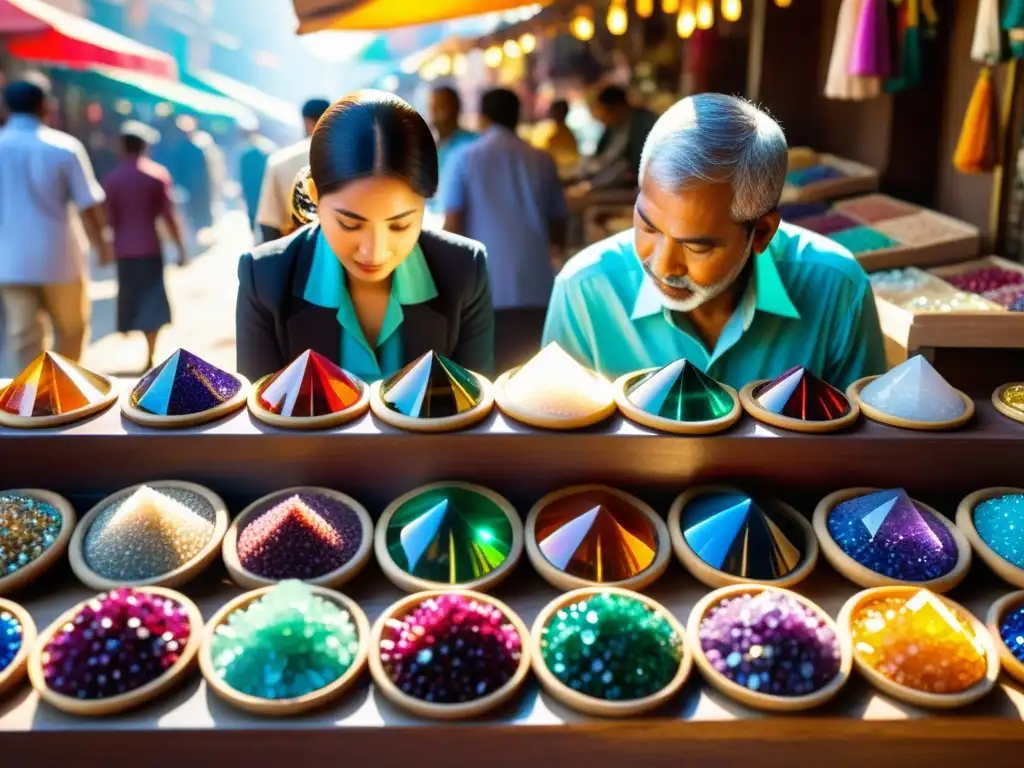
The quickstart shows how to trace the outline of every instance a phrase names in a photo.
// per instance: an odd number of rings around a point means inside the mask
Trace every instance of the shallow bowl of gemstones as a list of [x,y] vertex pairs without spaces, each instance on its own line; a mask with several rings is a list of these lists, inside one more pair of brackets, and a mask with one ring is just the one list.
[[115,380],[88,370],[55,352],[44,352],[12,380],[0,382],[0,425],[13,428],[50,428],[79,421],[106,409],[118,398],[119,390]]
[[95,589],[107,590],[122,586],[149,586],[176,587],[192,579],[215,559],[228,526],[228,514],[224,502],[209,489],[182,481],[158,481],[124,489],[102,500],[85,515],[72,536],[69,553],[72,570],[83,583]]
[[200,665],[205,679],[217,696],[238,708],[258,715],[283,716],[298,714],[326,704],[343,695],[357,680],[365,668],[369,645],[370,627],[364,612],[354,601],[335,591],[294,580],[288,580],[276,585],[248,592],[232,600],[213,617],[207,626],[200,656]]
[[969,542],[974,552],[1001,578],[1015,587],[1024,588],[1024,489],[1004,487],[982,489],[967,496],[959,505],[956,517],[957,526]]
[[26,610],[16,603],[0,599],[0,697],[20,682],[26,671],[28,657],[36,637],[36,628],[31,616]]
[[558,596],[541,611],[532,628],[533,669],[545,690],[565,705],[587,714],[608,717],[629,717],[662,706],[677,694],[691,671],[692,658],[682,625],[660,604],[638,593],[611,587],[589,587]]
[[1018,422],[1024,423],[1024,383],[1018,382],[999,386],[992,394],[991,400],[995,408],[1006,417]]
[[722,588],[709,594],[694,607],[688,623],[688,642],[692,647],[696,663],[709,683],[727,696],[748,706],[765,711],[797,711],[819,706],[834,697],[849,678],[852,666],[852,655],[848,644],[840,637],[835,623],[819,606],[794,592],[765,585],[741,584]]
[[869,682],[884,693],[913,705],[932,708],[952,708],[970,704],[988,693],[994,685],[1000,670],[1000,659],[992,638],[985,626],[962,606],[929,590],[901,586],[867,589],[851,597],[841,610],[837,622],[841,632],[851,639],[855,667]]
[[847,428],[856,422],[859,417],[859,407],[842,392],[804,367],[798,366],[786,371],[774,379],[751,382],[742,388],[739,396],[745,410],[754,418],[768,425],[797,432],[818,433],[832,432]]
[[1005,596],[994,603],[988,614],[986,623],[989,631],[994,640],[1003,669],[1018,682],[1024,684],[1024,591],[1018,591]]
[[425,718],[452,720],[479,716],[500,706],[514,696],[526,679],[530,666],[529,633],[523,621],[504,603],[477,591],[426,591],[408,596],[388,608],[374,626],[370,646],[370,669],[375,683],[382,694],[399,707]]
[[812,523],[822,552],[832,566],[850,581],[862,587],[894,586],[899,585],[922,587],[938,592],[947,592],[961,582],[968,570],[971,560],[971,547],[961,530],[937,510],[911,497],[902,489],[849,488],[827,495],[815,508]]
[[58,561],[67,549],[76,523],[76,515],[70,503],[61,496],[48,491],[35,489],[14,489],[0,492],[0,596],[26,586],[37,579]]
[[80,603],[60,617],[41,633],[30,655],[28,670],[33,687],[45,702],[56,708],[74,715],[99,716],[114,714],[140,705],[158,696],[177,683],[188,670],[200,647],[203,623],[199,609],[183,594],[157,587],[115,589]]
[[850,384],[846,393],[850,400],[859,407],[868,418],[883,424],[900,428],[925,431],[945,431],[961,427],[973,418],[976,406],[970,397],[950,385],[922,355],[916,355],[880,376],[865,377]]
[[268,586],[290,578],[329,588],[339,587],[358,575],[372,557],[373,523],[365,507],[349,496],[326,488],[296,487],[272,493],[256,501],[234,518],[224,537],[222,553],[230,578],[242,587],[255,588]]

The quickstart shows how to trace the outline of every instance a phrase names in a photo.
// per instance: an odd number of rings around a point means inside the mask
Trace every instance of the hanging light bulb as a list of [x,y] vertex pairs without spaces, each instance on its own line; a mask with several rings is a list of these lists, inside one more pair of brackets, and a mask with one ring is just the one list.
[[512,59],[518,58],[521,56],[522,52],[517,41],[510,39],[505,42],[503,46],[503,53],[505,58]]
[[449,54],[443,53],[437,58],[433,64],[434,70],[438,76],[446,77],[452,74],[453,68],[453,59]]
[[742,12],[742,4],[741,0],[722,0],[721,5],[721,15],[726,21],[735,22],[741,18]]
[[680,38],[686,39],[692,36],[697,26],[694,0],[683,0],[677,21],[677,33]]
[[775,5],[780,8],[787,8],[791,6],[793,0],[775,0]]
[[702,30],[710,29],[714,23],[714,6],[712,0],[699,0],[697,6],[696,17],[697,27]]
[[570,25],[570,30],[574,37],[581,41],[588,41],[593,38],[595,31],[592,14],[592,12],[589,6],[579,6],[576,11],[576,15]]
[[536,49],[537,41],[536,36],[531,33],[524,33],[519,40],[519,46],[523,54],[530,54]]
[[638,16],[642,18],[649,18],[653,15],[654,9],[654,0],[636,0],[636,11]]
[[681,0],[662,0],[661,5],[662,10],[665,14],[674,15],[680,11]]
[[502,48],[496,45],[492,45],[484,52],[484,61],[487,66],[492,68],[496,68],[500,66],[503,60],[503,55]]
[[611,34],[619,36],[625,34],[628,28],[628,12],[625,4],[625,0],[612,0],[608,13],[606,21],[608,29]]

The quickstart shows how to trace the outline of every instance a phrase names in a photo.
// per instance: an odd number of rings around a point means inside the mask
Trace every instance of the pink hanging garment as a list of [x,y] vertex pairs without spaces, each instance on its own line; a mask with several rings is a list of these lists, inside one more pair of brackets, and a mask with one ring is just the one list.
[[888,0],[865,0],[858,20],[849,62],[848,74],[856,76],[875,77],[888,77],[892,74],[891,45],[887,4]]
[[825,87],[825,98],[844,100],[865,100],[879,96],[882,91],[882,80],[878,77],[866,77],[849,75],[849,66],[854,44],[854,39],[865,0],[843,0],[839,13],[831,57]]

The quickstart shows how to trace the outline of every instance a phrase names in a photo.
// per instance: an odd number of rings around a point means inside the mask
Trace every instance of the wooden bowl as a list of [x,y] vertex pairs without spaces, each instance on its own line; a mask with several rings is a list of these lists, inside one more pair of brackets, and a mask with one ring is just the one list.
[[29,656],[36,640],[37,633],[35,624],[30,614],[21,606],[8,600],[0,599],[0,613],[5,612],[12,614],[22,627],[22,639],[21,646],[10,664],[0,670],[0,699],[8,691],[12,689],[22,680],[25,675]]
[[[77,409],[62,414],[49,416],[24,416],[12,414],[0,409],[0,426],[17,429],[47,429],[70,424],[84,420],[107,409],[118,399],[120,392],[120,384],[116,379],[89,371],[107,384],[107,390],[100,400]],[[4,389],[12,380],[9,379],[0,380],[0,390]]]
[[[376,558],[381,568],[390,581],[400,588],[410,593],[437,590],[450,590],[483,591],[493,588],[507,577],[521,558],[523,549],[523,528],[519,515],[513,506],[502,496],[487,488],[471,483],[442,481],[418,487],[394,500],[382,513],[377,523],[374,536],[374,546]],[[397,565],[389,553],[387,543],[387,528],[393,516],[406,502],[425,492],[437,488],[459,488],[477,493],[489,499],[503,511],[511,525],[512,539],[509,554],[501,564],[483,577],[472,581],[456,584],[429,581],[410,574]]]
[[678,496],[673,503],[668,516],[668,529],[675,554],[686,569],[701,582],[714,589],[735,584],[758,583],[783,588],[792,586],[802,581],[814,570],[818,557],[818,543],[813,528],[806,518],[791,506],[777,499],[771,499],[772,507],[794,523],[801,531],[804,537],[802,558],[797,567],[783,577],[772,580],[754,580],[736,576],[713,567],[704,561],[690,546],[685,537],[682,527],[682,514],[689,503],[699,497],[711,493],[729,493],[749,496],[745,491],[729,485],[710,485],[691,488]]
[[719,382],[720,386],[732,397],[733,407],[729,414],[721,418],[707,421],[677,421],[652,414],[634,405],[627,395],[627,388],[640,377],[659,370],[659,367],[653,367],[620,376],[613,384],[614,397],[618,408],[628,419],[643,426],[669,433],[687,435],[706,435],[721,432],[733,426],[741,417],[743,412],[736,390]]
[[279,415],[266,410],[260,404],[260,393],[266,384],[275,374],[270,374],[259,379],[249,390],[247,401],[248,410],[253,417],[266,424],[280,429],[297,430],[321,430],[340,426],[360,417],[368,411],[370,402],[370,386],[354,375],[348,374],[359,386],[361,397],[355,404],[338,412],[316,416],[304,416],[296,417]]
[[[978,700],[992,689],[1000,671],[1000,657],[992,638],[984,624],[963,607],[941,595],[935,596],[957,612],[971,623],[986,653],[987,670],[984,678],[966,690],[957,693],[939,694],[916,690],[892,681],[874,669],[854,651],[854,663],[860,673],[874,687],[898,700],[917,706],[936,709],[945,709],[964,706]],[[851,619],[855,611],[864,603],[888,597],[909,597],[921,590],[919,586],[887,586],[866,589],[852,596],[842,607],[837,622],[842,633],[852,641]]]
[[1024,411],[1022,411],[1007,405],[1002,400],[1002,396],[1005,390],[1013,386],[1019,386],[1024,385],[1024,382],[1012,382],[1000,386],[994,390],[991,397],[991,401],[996,410],[1008,418],[1020,423],[1024,423]]
[[[526,680],[530,667],[531,646],[528,629],[522,619],[504,603],[488,595],[469,590],[457,589],[424,591],[404,597],[384,611],[373,627],[370,644],[369,666],[375,686],[389,701],[407,711],[424,718],[436,720],[462,720],[480,716],[503,705],[515,695]],[[424,701],[403,692],[390,678],[380,657],[380,647],[384,630],[389,620],[406,614],[415,606],[425,601],[446,594],[459,594],[482,603],[486,603],[498,609],[515,628],[522,641],[521,657],[515,673],[501,688],[477,700],[461,703],[437,703]]]
[[958,389],[957,393],[965,403],[965,412],[960,417],[942,421],[922,421],[906,419],[888,414],[864,402],[861,396],[861,390],[880,376],[869,376],[853,382],[847,389],[847,397],[861,409],[866,417],[872,420],[889,426],[911,430],[926,431],[946,431],[956,429],[968,423],[973,417],[975,410],[975,405],[973,400]]
[[478,423],[488,416],[494,405],[494,397],[491,384],[485,377],[471,371],[482,391],[481,401],[468,411],[447,417],[433,418],[413,418],[391,410],[381,399],[381,381],[374,382],[370,389],[369,404],[374,415],[383,422],[400,429],[416,432],[435,433],[451,432],[470,427]]
[[353,510],[359,518],[361,529],[360,546],[351,559],[340,567],[321,576],[305,581],[312,585],[334,590],[356,577],[365,567],[371,558],[374,533],[373,523],[366,508],[350,496],[330,489],[318,487],[293,487],[266,495],[251,504],[233,519],[223,538],[222,556],[230,578],[242,588],[255,589],[272,586],[279,581],[260,576],[246,569],[241,562],[237,550],[238,537],[250,522],[279,503],[293,496],[304,492],[333,498]]
[[956,543],[958,551],[957,563],[950,572],[938,578],[920,582],[905,581],[888,577],[864,566],[843,551],[832,537],[828,529],[828,519],[833,509],[841,503],[854,498],[876,492],[882,489],[857,487],[841,490],[828,495],[817,506],[813,515],[813,527],[823,554],[832,567],[849,580],[859,586],[867,588],[893,586],[903,586],[929,590],[939,593],[947,592],[959,584],[967,574],[971,561],[971,548],[967,539],[957,526],[932,507],[913,498],[913,503],[923,510],[930,512],[947,528]]
[[[153,482],[131,486],[108,496],[88,511],[74,531],[69,548],[69,557],[72,570],[80,581],[91,588],[102,591],[124,587],[136,588],[151,587],[176,588],[195,578],[216,558],[229,523],[228,511],[222,499],[210,489],[189,482],[169,480]],[[89,530],[101,513],[117,501],[127,498],[144,485],[155,490],[162,488],[176,488],[191,492],[204,498],[214,510],[214,531],[210,540],[197,555],[188,562],[174,570],[151,578],[135,581],[121,581],[108,578],[92,570],[85,557],[85,543]]]
[[366,614],[352,599],[338,592],[319,586],[311,586],[312,591],[318,596],[335,603],[349,613],[356,628],[359,640],[359,647],[352,665],[338,678],[323,688],[300,697],[285,699],[265,699],[240,692],[224,682],[215,670],[211,650],[211,645],[217,629],[235,612],[245,608],[271,591],[275,587],[267,586],[245,593],[234,598],[216,613],[206,626],[199,655],[199,663],[204,679],[214,694],[232,706],[255,715],[277,717],[293,716],[325,705],[343,696],[359,679],[366,667],[369,647],[370,627]]
[[0,491],[0,496],[26,496],[50,505],[60,512],[62,520],[60,530],[56,539],[39,557],[7,576],[0,576],[0,595],[11,593],[27,586],[47,572],[67,551],[77,519],[73,506],[62,496],[42,489],[14,489]]
[[528,409],[520,408],[505,392],[505,387],[510,378],[520,369],[517,367],[501,375],[494,383],[494,399],[499,409],[505,414],[522,423],[543,429],[558,430],[571,430],[580,429],[600,423],[612,415],[617,409],[614,397],[609,396],[609,402],[591,413],[580,416],[560,416],[540,414]]
[[149,413],[134,406],[131,401],[131,395],[134,388],[125,388],[120,397],[122,414],[130,420],[142,426],[160,429],[184,429],[202,425],[215,421],[238,411],[245,407],[251,386],[248,380],[240,374],[232,374],[241,384],[240,389],[232,398],[209,409],[195,414],[179,415],[158,415]]
[[1018,591],[1009,594],[996,601],[989,610],[986,620],[986,625],[995,645],[999,659],[1005,672],[1019,683],[1024,684],[1024,663],[1013,654],[1002,639],[1000,625],[1005,614],[1011,610],[1020,607],[1024,600],[1024,591]]
[[975,508],[982,503],[996,497],[1008,495],[1024,495],[1024,490],[1010,487],[995,487],[980,490],[965,497],[958,507],[956,518],[957,526],[969,543],[975,553],[1002,579],[1013,586],[1024,590],[1024,569],[1009,562],[988,545],[980,536],[975,526],[974,517]]
[[811,421],[798,419],[775,413],[764,408],[758,403],[753,394],[756,389],[770,382],[772,379],[763,379],[748,383],[740,391],[739,397],[744,409],[750,416],[767,425],[796,432],[812,434],[822,434],[834,432],[850,427],[859,419],[860,409],[858,402],[848,397],[851,408],[849,412],[843,416],[825,421]]
[[[550,584],[561,590],[575,590],[583,588],[612,587],[634,590],[640,590],[657,580],[665,571],[669,563],[671,548],[671,540],[665,522],[649,505],[632,495],[609,486],[590,484],[567,487],[547,494],[534,505],[528,514],[525,525],[526,550],[528,558],[536,571]],[[618,497],[641,512],[654,528],[656,543],[655,557],[650,566],[633,577],[618,582],[594,582],[568,573],[553,566],[541,550],[536,533],[537,520],[545,507],[562,498],[591,491],[598,491],[610,494]]]
[[[692,648],[695,662],[706,680],[719,691],[730,698],[754,709],[771,712],[791,712],[802,711],[819,706],[834,698],[850,677],[853,661],[853,653],[848,634],[841,633],[832,618],[815,603],[797,593],[771,585],[747,583],[730,585],[713,591],[696,604],[690,615],[687,626],[687,644]],[[725,599],[746,595],[755,595],[765,592],[771,592],[788,597],[815,611],[835,633],[840,649],[840,663],[836,676],[823,687],[809,694],[798,696],[780,696],[754,691],[731,680],[714,668],[705,653],[700,641],[700,628],[706,614]]]
[[159,696],[180,682],[190,669],[201,644],[203,632],[203,618],[195,604],[182,594],[165,588],[147,586],[136,588],[136,591],[162,596],[179,603],[188,614],[190,626],[189,639],[178,660],[158,678],[143,686],[127,693],[102,699],[86,700],[64,695],[49,688],[44,678],[42,656],[46,647],[63,626],[74,619],[78,612],[95,598],[91,598],[81,602],[62,615],[41,633],[31,651],[28,662],[28,672],[33,687],[42,699],[57,709],[73,715],[97,717],[116,714],[139,706]]
[[[693,656],[684,628],[672,614],[661,604],[642,594],[619,588],[604,586],[592,586],[575,590],[558,596],[542,609],[532,627],[531,640],[534,672],[545,691],[566,706],[585,714],[601,717],[614,717],[623,718],[634,717],[662,706],[677,695],[685,683],[692,669]],[[548,668],[543,658],[541,647],[544,629],[559,610],[572,603],[602,593],[624,596],[638,600],[651,610],[664,616],[683,643],[683,654],[676,674],[666,686],[651,695],[637,699],[617,701],[609,701],[581,693],[571,688],[558,679]]]

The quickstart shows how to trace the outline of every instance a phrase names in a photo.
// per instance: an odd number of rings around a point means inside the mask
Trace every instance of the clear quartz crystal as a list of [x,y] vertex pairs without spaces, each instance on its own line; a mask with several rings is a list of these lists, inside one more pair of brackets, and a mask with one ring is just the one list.
[[863,402],[889,415],[914,421],[933,422],[945,421],[957,418],[964,414],[966,406],[959,394],[922,356],[918,355],[903,363],[864,387],[861,393]]

